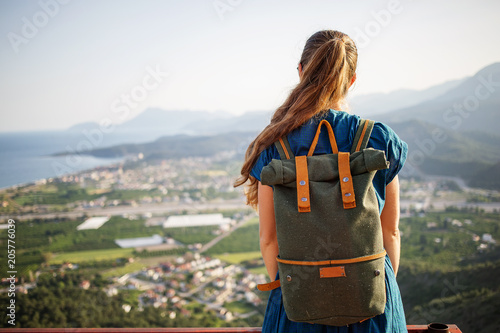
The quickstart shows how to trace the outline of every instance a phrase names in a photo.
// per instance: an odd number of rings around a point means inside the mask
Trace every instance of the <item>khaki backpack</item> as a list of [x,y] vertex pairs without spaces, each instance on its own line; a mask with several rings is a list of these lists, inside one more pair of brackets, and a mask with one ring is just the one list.
[[[362,321],[383,313],[386,300],[383,239],[377,198],[372,183],[376,171],[388,168],[384,151],[366,148],[374,123],[368,120],[361,120],[354,141],[351,152],[338,152],[335,136],[328,120],[321,120],[307,156],[294,156],[286,137],[275,143],[282,160],[274,159],[261,171],[261,183],[274,187],[274,204],[279,251],[278,262],[280,280],[257,286],[261,290],[271,290],[281,285],[284,307],[288,318],[293,321],[342,326]],[[313,156],[322,126],[327,128],[333,153]]]

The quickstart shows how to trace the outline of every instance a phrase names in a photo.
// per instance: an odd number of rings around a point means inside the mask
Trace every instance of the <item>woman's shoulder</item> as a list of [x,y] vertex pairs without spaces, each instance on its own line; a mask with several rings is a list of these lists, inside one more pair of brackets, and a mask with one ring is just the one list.
[[388,125],[384,123],[375,121],[373,129],[367,146],[376,149],[383,150],[389,163],[389,168],[385,173],[385,183],[387,184],[391,182],[393,178],[397,175],[404,165],[407,158],[408,146],[406,142],[402,140],[394,130]]
[[[358,128],[361,119],[370,119],[361,116],[343,111],[330,110],[325,118],[331,123],[335,130],[336,127],[345,130],[347,128],[351,132],[350,135],[353,138]],[[393,142],[403,145],[407,144],[403,141],[402,141],[393,129],[388,125],[375,119],[370,120],[374,120],[374,124],[370,139],[369,148],[371,143],[381,147]],[[372,147],[375,148],[379,147]]]
[[250,172],[250,175],[260,181],[261,180],[260,175],[262,170],[266,165],[270,163],[272,159],[279,159],[280,157],[277,149],[274,144],[272,144],[261,152],[257,161]]
[[[376,119],[371,119],[374,121],[374,125],[371,134],[368,146],[376,149],[385,150],[398,147],[403,150],[407,150],[407,145],[390,126],[382,122],[377,121]],[[347,131],[349,135],[348,137],[351,144],[357,131],[362,118],[358,115],[349,113],[344,111],[340,111],[330,110],[326,118],[333,126],[335,132]],[[390,147],[392,146],[398,146],[396,147]],[[366,119],[370,118],[363,118]]]
[[[348,128],[356,132],[359,125],[361,119],[370,119],[370,118],[361,117],[361,116],[344,111],[330,110],[325,118],[335,127],[339,127]],[[395,139],[399,139],[398,135],[395,132],[390,126],[382,122],[380,122],[375,119],[371,119],[374,121],[374,126],[372,132],[372,136],[378,139],[387,141]]]
[[[408,146],[389,125],[378,121],[375,119],[371,119],[375,122],[368,143],[368,147],[384,151],[388,162],[389,162],[389,169],[379,173],[384,176],[386,184],[390,183],[395,176],[399,173],[406,161],[408,150]],[[345,113],[341,114],[336,114],[334,115],[350,129],[349,137],[353,137],[358,128],[361,117],[357,115]]]
[[[355,136],[356,130],[359,123],[360,117],[356,115],[341,111],[331,109],[321,114],[313,117],[307,121],[301,126],[297,128],[288,135],[288,139],[292,149],[297,156],[306,155],[316,133],[318,126],[322,120],[327,120],[330,124],[334,132],[339,151],[349,151]],[[319,137],[318,145],[316,147],[315,154],[320,154],[331,153],[330,145],[326,128],[323,128]]]
[[[315,134],[317,127],[321,120],[325,119],[331,124],[335,134],[338,147],[340,151],[350,151],[361,117],[344,111],[331,110],[311,119],[293,131],[287,137],[293,152],[296,156],[306,155],[308,151]],[[388,159],[393,167],[387,178],[390,181],[401,168],[406,160],[407,148],[407,144],[386,124],[381,122],[375,121],[373,129],[368,143],[368,147],[381,150],[385,152]],[[272,159],[280,159],[279,154],[274,143],[262,151],[250,174],[254,177],[260,180],[260,173],[263,167],[267,165]],[[322,131],[318,144],[315,151],[318,154],[331,153],[327,131]]]
[[323,117],[329,121],[333,126],[339,125],[351,127],[357,127],[361,118],[361,117],[355,114],[353,114],[347,111],[342,111],[330,109]]
[[382,122],[374,121],[374,124],[370,139],[369,146],[380,149],[387,146],[391,144],[395,144],[400,146],[404,146],[407,150],[407,145],[390,126]]

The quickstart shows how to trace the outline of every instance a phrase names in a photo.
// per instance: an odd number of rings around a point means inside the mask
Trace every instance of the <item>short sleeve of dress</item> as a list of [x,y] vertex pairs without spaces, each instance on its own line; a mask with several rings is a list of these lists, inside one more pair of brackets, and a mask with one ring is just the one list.
[[389,184],[401,170],[407,158],[408,147],[406,142],[402,141],[396,133],[387,125],[376,121],[370,138],[369,145],[374,148],[385,151],[387,160],[390,164],[389,169],[383,170],[385,174],[385,185]]
[[262,169],[270,163],[272,159],[280,159],[279,154],[274,144],[273,144],[267,148],[263,151],[261,153],[257,161],[252,169],[250,173],[250,175],[257,179],[259,181],[261,181],[261,175]]

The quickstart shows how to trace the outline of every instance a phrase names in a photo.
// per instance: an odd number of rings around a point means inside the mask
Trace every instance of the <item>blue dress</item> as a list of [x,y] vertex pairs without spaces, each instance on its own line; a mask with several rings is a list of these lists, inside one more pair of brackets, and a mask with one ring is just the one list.
[[[294,332],[355,333],[367,332],[374,333],[392,333],[407,332],[404,312],[400,293],[389,257],[385,257],[385,279],[387,300],[384,313],[375,317],[362,322],[341,327],[293,322],[287,318],[282,301],[281,288],[272,290],[268,301],[262,332],[283,332],[290,333]],[[328,119],[334,131],[339,152],[350,152],[360,118],[342,111],[331,110],[322,117],[315,117],[289,134],[288,138],[291,149],[296,156],[306,155],[313,140],[319,122],[323,119]],[[385,151],[386,157],[390,164],[388,169],[377,171],[373,183],[379,204],[379,210],[381,213],[385,202],[385,188],[393,179],[403,167],[407,154],[407,144],[399,138],[391,128],[384,124],[376,122],[367,146]],[[280,159],[276,146],[272,145],[265,150],[261,154],[250,174],[260,181],[260,174],[263,168],[273,159]],[[314,155],[332,153],[326,129],[322,129]]]

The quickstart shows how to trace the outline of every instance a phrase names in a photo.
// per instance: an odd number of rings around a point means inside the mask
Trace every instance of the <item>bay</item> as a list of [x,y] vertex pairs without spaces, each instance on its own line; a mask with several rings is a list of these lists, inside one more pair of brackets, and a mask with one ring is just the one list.
[[89,137],[78,131],[45,131],[41,132],[22,132],[0,133],[0,189],[16,185],[33,182],[37,180],[42,179],[61,176],[62,174],[73,173],[119,162],[123,160],[122,158],[98,158],[88,155],[82,154],[62,156],[53,156],[53,154],[64,152],[83,152],[89,149],[101,148],[123,143],[136,143],[150,141],[154,138],[146,133],[115,133],[101,136]]

